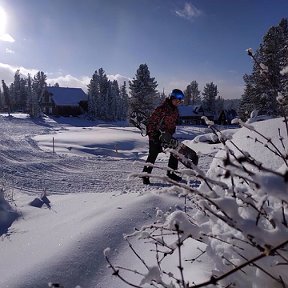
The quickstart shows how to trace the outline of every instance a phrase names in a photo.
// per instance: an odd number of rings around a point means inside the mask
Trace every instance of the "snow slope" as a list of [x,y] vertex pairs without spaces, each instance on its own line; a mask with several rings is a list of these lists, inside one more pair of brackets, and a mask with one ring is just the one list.
[[[54,195],[49,198],[53,204],[53,209],[37,209],[24,203],[29,203],[30,197],[26,195],[16,196],[15,203],[22,203],[18,208],[22,213],[21,218],[12,226],[9,237],[4,238],[1,244],[1,272],[0,287],[46,287],[49,282],[61,283],[66,287],[74,287],[79,284],[83,287],[113,287],[99,280],[112,272],[106,268],[107,264],[103,256],[103,250],[108,246],[120,250],[124,243],[121,235],[125,232],[132,232],[134,227],[141,226],[146,221],[150,221],[155,212],[153,209],[158,206],[164,208],[180,201],[174,197],[161,196],[151,193],[140,195],[135,193],[120,195],[107,192],[102,194],[83,193],[80,198],[78,194],[60,195]],[[109,281],[113,280],[108,276]]]
[[[147,139],[141,136],[137,130],[119,123],[115,125],[102,123],[94,123],[72,118],[45,119],[37,122],[20,116],[15,117],[0,117],[0,152],[1,164],[0,168],[2,187],[12,207],[20,216],[1,237],[0,250],[0,288],[48,287],[48,283],[60,283],[61,287],[94,288],[128,287],[128,285],[113,277],[102,252],[107,247],[111,248],[110,260],[120,265],[141,271],[141,263],[123,239],[123,234],[130,233],[146,224],[154,222],[160,210],[164,212],[184,209],[185,199],[175,192],[175,187],[163,182],[166,171],[168,155],[164,154],[160,155],[153,172],[159,178],[152,178],[152,185],[144,186],[138,177],[129,177],[133,173],[141,173],[147,154]],[[204,171],[208,171],[208,176],[212,178],[219,174],[219,159],[226,155],[219,144],[210,144],[211,134],[201,135],[208,132],[206,128],[177,126],[177,136],[200,154],[199,168]],[[282,165],[261,143],[255,142],[256,134],[243,127],[235,135],[232,130],[223,133],[233,137],[234,143],[273,169],[277,169]],[[185,261],[185,279],[191,282],[200,283],[210,278],[214,264],[204,255],[201,262],[190,263]],[[279,138],[277,128],[281,127],[281,133],[285,134],[285,128],[281,119],[274,119],[253,124],[257,129],[275,140]],[[132,246],[150,263],[155,263],[155,253],[149,253],[149,247],[136,241]],[[198,256],[192,254],[203,249],[203,244],[193,241],[182,251],[187,259],[193,259]],[[41,209],[30,206],[28,203],[45,192],[51,202],[51,210],[44,204]],[[8,215],[9,208],[0,193],[0,223]],[[164,263],[165,268],[176,275],[180,272],[175,265],[176,261]],[[139,284],[142,277],[135,274],[128,279]],[[224,245],[218,242],[221,252]],[[191,141],[197,136],[197,141]],[[180,165],[179,170],[185,169]],[[277,145],[282,145],[278,140]]]
[[[18,288],[23,287],[48,287],[49,282],[61,283],[65,287],[122,287],[128,287],[112,276],[103,255],[103,250],[109,246],[118,251],[114,256],[126,263],[134,262],[127,253],[127,246],[123,240],[122,233],[130,233],[136,227],[140,228],[145,223],[153,221],[156,213],[156,208],[165,210],[184,209],[184,199],[178,197],[167,184],[161,183],[161,179],[152,179],[153,186],[144,186],[139,178],[128,178],[132,172],[141,172],[144,161],[147,156],[147,139],[141,136],[137,130],[131,127],[97,124],[85,121],[66,118],[52,119],[48,118],[37,122],[26,117],[0,117],[1,136],[0,149],[2,187],[12,200],[12,205],[21,215],[1,238],[0,251],[0,287]],[[48,209],[45,204],[41,209],[28,205],[35,197],[39,197],[43,192],[47,193],[52,208]],[[177,135],[192,139],[202,132],[201,128],[180,127]],[[161,154],[156,164],[164,169],[153,169],[153,175],[164,176],[168,155]],[[212,159],[208,154],[213,155],[217,152],[212,150],[201,156],[199,166],[207,170]],[[207,267],[199,265],[196,275],[200,278],[207,274]]]

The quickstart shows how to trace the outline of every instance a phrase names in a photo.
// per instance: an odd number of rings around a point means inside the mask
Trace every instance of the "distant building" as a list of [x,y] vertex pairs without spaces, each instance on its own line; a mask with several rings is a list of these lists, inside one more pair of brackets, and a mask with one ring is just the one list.
[[225,109],[220,112],[218,118],[216,122],[221,125],[230,125],[232,120],[237,117],[238,117],[236,110],[232,109]]
[[80,88],[56,87],[47,87],[43,92],[40,98],[40,105],[42,112],[49,115],[60,116],[77,116],[86,112],[88,105],[88,97],[86,93]]
[[213,120],[214,117],[213,114],[208,112],[203,109],[202,105],[180,105],[179,107],[178,105],[179,113],[179,124],[188,125],[200,125],[205,124],[204,120],[200,118],[205,115],[208,119]]

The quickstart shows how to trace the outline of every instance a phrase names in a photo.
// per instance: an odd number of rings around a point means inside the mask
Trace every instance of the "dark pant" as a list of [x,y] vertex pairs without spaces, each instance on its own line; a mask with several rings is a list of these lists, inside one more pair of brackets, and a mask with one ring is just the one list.
[[[149,140],[149,154],[147,158],[146,163],[150,163],[154,164],[159,153],[163,152],[162,146],[161,146],[160,142],[156,141]],[[171,153],[168,164],[168,167],[174,170],[177,170],[178,166],[178,161]],[[143,170],[143,172],[151,173],[153,168],[154,167],[149,166],[145,166]]]

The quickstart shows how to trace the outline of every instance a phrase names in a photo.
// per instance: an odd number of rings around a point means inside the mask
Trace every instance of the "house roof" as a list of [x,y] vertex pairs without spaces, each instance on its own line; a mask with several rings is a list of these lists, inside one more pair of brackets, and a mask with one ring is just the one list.
[[80,101],[87,101],[88,97],[86,93],[80,88],[59,87],[47,87],[46,90],[53,95],[53,98],[55,105],[60,106],[78,106]]
[[204,110],[200,111],[202,107],[201,105],[182,105],[178,106],[180,117],[195,116],[201,116],[203,115],[202,111]]

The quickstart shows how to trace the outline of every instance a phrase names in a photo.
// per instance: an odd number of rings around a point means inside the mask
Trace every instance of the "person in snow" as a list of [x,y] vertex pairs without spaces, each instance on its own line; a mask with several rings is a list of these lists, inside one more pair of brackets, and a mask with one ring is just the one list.
[[[178,105],[184,101],[184,95],[182,91],[178,89],[173,89],[168,98],[159,106],[153,112],[148,120],[147,127],[147,134],[149,138],[149,154],[147,158],[146,163],[150,163],[154,164],[159,153],[164,151],[162,147],[163,142],[169,142],[176,130],[176,126],[179,116]],[[168,164],[168,167],[176,171],[178,167],[178,160],[171,153]],[[175,172],[167,171],[167,176],[171,179],[175,181],[179,182],[183,179],[174,173]],[[143,172],[151,174],[153,167],[149,166],[144,166]],[[143,184],[147,185],[151,184],[148,176],[145,176],[143,179]]]

